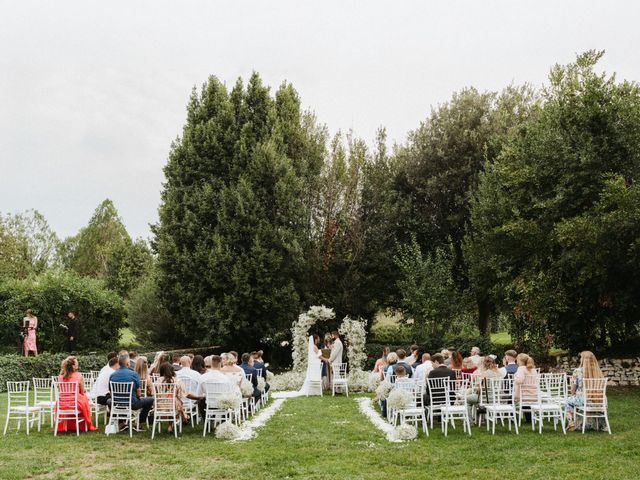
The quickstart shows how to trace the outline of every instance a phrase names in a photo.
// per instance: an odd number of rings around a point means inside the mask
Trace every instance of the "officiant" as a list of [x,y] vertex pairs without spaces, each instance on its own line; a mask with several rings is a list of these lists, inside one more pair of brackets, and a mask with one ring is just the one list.
[[[323,388],[328,390],[331,386],[331,373],[332,375],[331,367],[328,361],[322,361],[322,372]],[[322,347],[321,346],[323,359],[324,358],[328,360],[330,357],[331,349],[333,344],[332,337],[330,333],[325,333],[324,339]]]

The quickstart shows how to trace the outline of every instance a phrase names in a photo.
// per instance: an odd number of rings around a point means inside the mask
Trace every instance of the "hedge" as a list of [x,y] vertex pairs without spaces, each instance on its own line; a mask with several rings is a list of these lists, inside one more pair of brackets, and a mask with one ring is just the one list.
[[66,338],[66,332],[61,325],[67,322],[66,314],[70,309],[76,311],[80,324],[80,330],[77,347],[79,351],[95,351],[113,349],[119,341],[119,330],[124,324],[125,309],[123,299],[116,293],[107,289],[101,281],[85,277],[81,277],[71,272],[48,272],[40,276],[19,280],[6,280],[0,283],[0,344],[5,349],[16,346],[24,312],[28,307],[33,310],[39,321],[37,336],[38,351],[62,351]]
[[[67,354],[42,354],[36,357],[27,357],[16,355],[6,355],[0,356],[0,391],[6,391],[6,381],[30,381],[34,377],[48,377],[60,374],[61,363],[67,356]],[[100,370],[106,363],[106,355],[76,355],[79,363],[79,368],[81,372],[93,370]]]

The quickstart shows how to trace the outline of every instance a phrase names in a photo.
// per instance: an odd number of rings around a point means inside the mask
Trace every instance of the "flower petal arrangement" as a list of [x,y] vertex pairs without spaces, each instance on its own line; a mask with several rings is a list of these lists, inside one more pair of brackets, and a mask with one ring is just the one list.
[[406,390],[398,389],[393,389],[389,394],[387,400],[387,408],[394,410],[401,410],[407,408],[410,404],[411,400],[410,395]]
[[216,427],[215,432],[215,437],[219,439],[224,440],[230,441],[239,439],[241,435],[241,429],[236,425],[231,422],[227,421]]
[[237,395],[230,394],[223,396],[218,399],[217,404],[218,408],[222,409],[233,410],[240,408],[241,402],[241,398]]

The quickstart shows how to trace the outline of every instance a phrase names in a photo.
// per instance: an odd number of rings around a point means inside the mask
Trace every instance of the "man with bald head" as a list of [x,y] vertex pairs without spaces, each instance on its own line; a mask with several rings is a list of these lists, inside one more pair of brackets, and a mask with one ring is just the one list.
[[191,358],[185,354],[184,356],[180,357],[179,362],[181,367],[176,373],[177,379],[181,381],[185,388],[189,390],[188,394],[189,393],[195,394],[198,390],[201,376],[197,371],[191,369]]

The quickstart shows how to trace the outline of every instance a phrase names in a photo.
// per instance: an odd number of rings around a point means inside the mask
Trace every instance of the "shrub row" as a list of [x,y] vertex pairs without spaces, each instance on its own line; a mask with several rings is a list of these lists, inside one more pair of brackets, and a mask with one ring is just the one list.
[[[6,355],[0,356],[0,391],[6,391],[6,381],[30,381],[34,377],[44,378],[60,374],[61,363],[68,354],[59,354],[42,354],[36,357],[27,357],[16,355]],[[100,370],[106,363],[106,355],[75,355],[78,359],[80,371]]]

